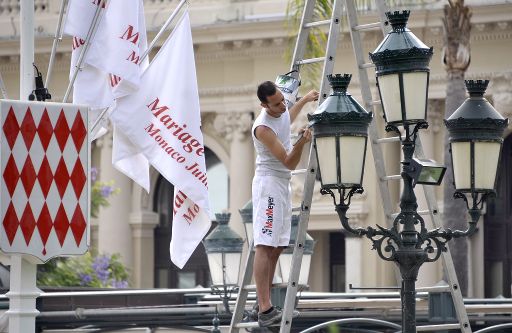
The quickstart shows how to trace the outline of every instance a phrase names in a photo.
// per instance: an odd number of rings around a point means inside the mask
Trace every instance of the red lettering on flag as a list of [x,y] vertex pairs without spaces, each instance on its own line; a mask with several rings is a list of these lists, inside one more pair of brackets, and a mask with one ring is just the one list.
[[74,50],[85,44],[85,40],[82,39],[77,37],[73,37],[72,42],[72,50]]
[[150,103],[151,104],[146,105],[154,115],[155,116],[157,116],[163,112],[169,109],[169,107],[165,106],[166,105],[158,107],[159,100],[158,96],[155,100]]
[[121,80],[121,77],[111,74],[109,74],[110,78],[110,83],[111,87],[116,87],[114,86],[118,85]]
[[103,0],[103,3],[102,0],[93,0],[92,3],[93,4],[97,6],[101,5],[100,4],[101,1],[102,3],[101,9],[102,8],[103,10],[106,6],[106,1],[108,0]]
[[136,51],[132,51],[131,53],[126,60],[130,61],[136,64],[138,64],[139,60],[139,56],[134,52]]
[[133,33],[134,28],[130,25],[128,25],[128,27],[121,37],[118,38],[120,38],[128,41],[134,44],[135,45],[137,45],[139,37],[139,32]]

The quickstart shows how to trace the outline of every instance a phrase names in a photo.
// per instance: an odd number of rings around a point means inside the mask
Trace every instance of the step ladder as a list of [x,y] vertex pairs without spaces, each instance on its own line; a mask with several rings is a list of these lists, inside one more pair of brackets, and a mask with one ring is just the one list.
[[[375,105],[380,105],[380,101],[373,99],[367,70],[375,66],[365,60],[361,38],[361,31],[380,29],[385,36],[388,31],[385,14],[386,10],[384,0],[375,0],[380,22],[359,25],[356,8],[355,0],[333,0],[331,20],[312,22],[316,0],[305,0],[302,18],[292,60],[291,70],[299,70],[302,65],[324,62],[320,90],[319,104],[328,97],[329,88],[326,76],[333,73],[337,42],[340,34],[344,4],[346,8],[347,19],[354,53],[358,67],[358,74],[365,108],[369,111],[373,111]],[[296,303],[296,299],[299,286],[298,281],[304,248],[317,169],[316,153],[311,145],[307,169],[303,170],[306,174],[301,206],[293,209],[300,212],[297,235],[292,258],[292,262],[283,311],[283,317],[279,327],[279,333],[289,333],[291,329],[293,311]],[[398,214],[394,212],[388,182],[401,179],[400,175],[387,175],[381,146],[388,143],[399,142],[399,137],[379,138],[379,134],[376,121],[370,123],[369,134],[384,212],[388,226],[392,225],[393,220]],[[434,325],[417,326],[417,331],[459,330],[463,333],[472,333],[455,272],[451,255],[449,251],[442,253],[443,264],[448,282],[447,289],[451,294],[457,317],[459,323]],[[237,333],[243,328],[253,328],[258,327],[257,322],[242,322],[248,293],[255,290],[254,286],[249,285],[253,272],[252,265],[254,258],[253,244],[252,243],[246,259],[244,272],[230,327],[230,332]],[[329,25],[328,39],[326,46],[325,56],[309,59],[303,59],[305,52],[306,44],[311,28],[317,27]],[[431,186],[423,186],[428,210],[417,212],[422,215],[430,215],[435,228],[443,226],[437,206],[434,190]],[[416,145],[416,156],[420,158],[424,157],[422,145],[418,135]],[[290,74],[298,78],[298,71]]]

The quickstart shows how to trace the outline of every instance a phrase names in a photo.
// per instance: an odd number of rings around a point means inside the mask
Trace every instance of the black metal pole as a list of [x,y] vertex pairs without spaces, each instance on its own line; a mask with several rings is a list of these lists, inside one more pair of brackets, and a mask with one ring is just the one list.
[[402,148],[404,156],[402,163],[402,169],[403,189],[400,201],[400,205],[401,211],[394,224],[395,228],[399,227],[397,223],[402,224],[402,230],[399,234],[402,241],[402,246],[399,246],[396,255],[396,263],[400,269],[402,280],[401,296],[402,308],[402,333],[416,333],[416,298],[415,284],[420,266],[427,260],[427,254],[419,245],[418,233],[415,226],[418,222],[417,206],[418,206],[413,187],[413,180],[411,176],[411,162],[415,148],[415,144],[409,133],[409,128],[406,128],[406,138],[402,143]]

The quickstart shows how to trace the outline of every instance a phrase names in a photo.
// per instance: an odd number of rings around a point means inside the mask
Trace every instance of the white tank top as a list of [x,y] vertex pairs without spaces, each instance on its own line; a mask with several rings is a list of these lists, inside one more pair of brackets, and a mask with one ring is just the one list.
[[286,178],[291,178],[291,171],[286,167],[269,151],[265,145],[256,138],[254,132],[257,127],[262,125],[271,129],[276,135],[282,144],[288,154],[292,148],[290,134],[290,116],[288,110],[278,118],[273,117],[268,114],[265,109],[262,109],[255,121],[252,128],[252,136],[255,149],[257,153],[255,174],[266,174]]

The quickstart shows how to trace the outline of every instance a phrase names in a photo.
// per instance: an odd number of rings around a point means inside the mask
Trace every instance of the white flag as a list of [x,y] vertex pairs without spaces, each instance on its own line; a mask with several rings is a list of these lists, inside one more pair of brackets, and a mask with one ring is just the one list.
[[[74,103],[86,104],[91,106],[91,122],[95,121],[102,110],[115,105],[115,98],[127,95],[139,89],[141,75],[148,63],[147,58],[139,67],[140,57],[147,48],[147,41],[143,5],[142,0],[110,0],[103,7],[96,32],[91,40],[88,51],[74,85],[73,96]],[[73,48],[70,77],[76,69],[79,56],[83,49],[84,41],[90,28],[94,15],[97,10],[100,0],[90,1],[72,0],[69,5],[64,32],[73,36]],[[117,169],[132,179],[149,192],[149,164],[138,152],[134,152],[130,142],[114,128],[112,162]],[[106,131],[103,123],[95,129],[102,131],[97,135],[92,134],[95,138]]]
[[175,186],[175,215],[173,221],[173,234],[170,247],[171,259],[181,269],[210,228],[209,207],[203,140],[200,128],[200,111],[191,31],[188,11],[183,17],[141,78],[140,90],[131,95],[118,99],[116,107],[111,116],[111,120],[165,178]]

